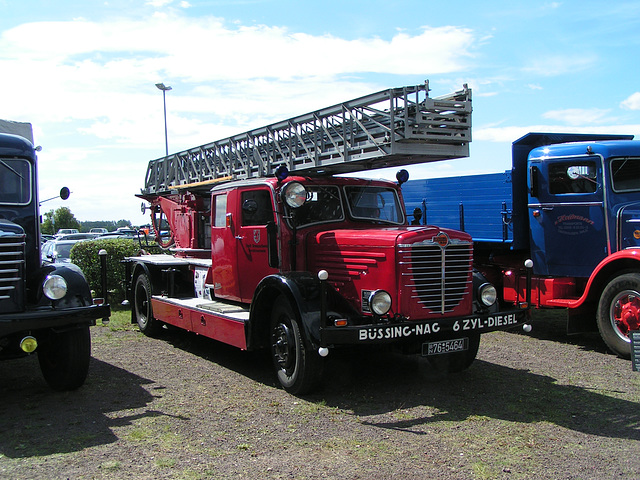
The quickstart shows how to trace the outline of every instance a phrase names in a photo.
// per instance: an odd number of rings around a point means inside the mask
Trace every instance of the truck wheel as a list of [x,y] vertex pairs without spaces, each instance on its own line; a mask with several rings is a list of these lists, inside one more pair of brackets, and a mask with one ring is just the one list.
[[630,358],[630,346],[629,331],[640,329],[640,273],[627,273],[614,278],[605,288],[600,298],[597,313],[597,322],[600,335],[608,347],[615,353],[623,358]]
[[134,290],[134,312],[137,323],[141,332],[148,336],[153,337],[160,333],[162,326],[160,322],[153,317],[151,299],[152,293],[151,284],[146,274],[141,274],[136,279]]
[[270,333],[271,355],[278,380],[284,389],[291,394],[298,395],[308,393],[318,386],[321,379],[323,363],[321,358],[304,339],[300,324],[296,317],[294,311],[286,297],[280,296],[276,300],[272,311]]
[[437,373],[441,374],[458,373],[465,370],[471,366],[477,355],[480,342],[480,334],[469,335],[469,345],[468,350],[460,352],[435,355],[426,357],[430,365]]
[[48,385],[55,390],[61,391],[74,390],[80,387],[85,381],[89,367],[91,352],[91,341],[89,325],[59,333],[51,333],[47,340],[38,350],[38,359],[43,376]]

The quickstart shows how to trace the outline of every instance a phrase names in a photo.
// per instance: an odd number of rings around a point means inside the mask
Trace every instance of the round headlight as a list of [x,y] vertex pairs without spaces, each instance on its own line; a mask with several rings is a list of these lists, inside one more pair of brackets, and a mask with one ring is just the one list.
[[392,300],[390,294],[383,290],[376,290],[370,294],[369,299],[369,304],[371,311],[377,315],[384,315],[389,312],[392,304]]
[[292,208],[298,208],[302,206],[306,201],[307,195],[307,190],[301,183],[297,182],[290,182],[283,188],[282,195],[283,200]]
[[43,284],[43,292],[46,297],[52,300],[57,300],[62,298],[66,295],[67,291],[67,284],[64,278],[58,275],[48,275],[45,280]]
[[496,302],[497,298],[497,292],[494,286],[490,283],[486,283],[479,286],[478,296],[483,305],[487,306],[487,307],[492,305]]

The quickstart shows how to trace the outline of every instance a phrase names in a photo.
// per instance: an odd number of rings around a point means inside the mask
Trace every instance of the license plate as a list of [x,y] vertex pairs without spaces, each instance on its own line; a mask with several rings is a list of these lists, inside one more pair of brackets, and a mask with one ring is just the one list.
[[455,339],[427,343],[424,343],[422,347],[422,356],[436,355],[464,351],[468,350],[469,344],[468,338],[461,338]]

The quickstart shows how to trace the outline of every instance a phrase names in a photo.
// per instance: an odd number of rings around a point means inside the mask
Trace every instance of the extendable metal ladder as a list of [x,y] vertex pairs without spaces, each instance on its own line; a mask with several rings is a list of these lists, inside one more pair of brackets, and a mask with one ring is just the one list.
[[349,101],[154,160],[149,163],[142,195],[162,195],[182,185],[204,183],[226,177],[240,179],[270,175],[279,165],[285,165],[292,174],[319,175],[344,173],[463,157],[469,156],[469,143],[471,139],[471,91],[465,84],[462,90],[436,98],[429,98],[429,84],[388,89]]

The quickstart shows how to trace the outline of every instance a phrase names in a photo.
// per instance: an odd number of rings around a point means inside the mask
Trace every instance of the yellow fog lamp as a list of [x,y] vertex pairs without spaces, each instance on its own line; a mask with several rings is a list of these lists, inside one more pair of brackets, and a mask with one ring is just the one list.
[[32,336],[25,336],[20,342],[20,347],[23,351],[27,353],[31,353],[35,351],[38,345],[36,338]]

